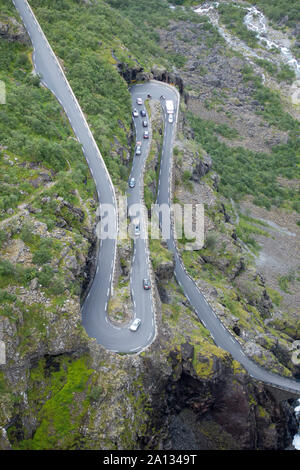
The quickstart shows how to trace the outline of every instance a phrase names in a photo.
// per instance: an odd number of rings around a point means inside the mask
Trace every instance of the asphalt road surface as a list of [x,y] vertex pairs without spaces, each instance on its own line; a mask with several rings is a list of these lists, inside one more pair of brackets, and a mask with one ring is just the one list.
[[[89,292],[82,307],[82,322],[89,336],[96,338],[99,343],[109,350],[120,352],[139,352],[152,342],[155,334],[155,326],[152,297],[152,291],[144,291],[142,283],[144,278],[149,278],[149,260],[146,254],[146,242],[139,238],[135,240],[132,268],[131,283],[135,316],[141,318],[142,322],[138,330],[134,333],[128,328],[132,322],[122,328],[112,325],[107,316],[107,308],[111,292],[114,270],[116,247],[116,240],[108,238],[101,240],[96,273]],[[79,105],[58,61],[26,0],[13,0],[18,11],[30,36],[34,50],[33,57],[35,70],[42,78],[42,82],[56,97],[64,109],[76,136],[80,143],[96,185],[99,200],[101,204],[109,204],[116,208],[116,199],[113,185],[100,152]],[[146,157],[148,145],[143,143],[143,155],[136,160],[136,166],[132,171],[138,177],[141,173],[141,164]],[[141,195],[141,186],[131,193],[132,203],[139,202]],[[118,230],[116,215],[115,220],[115,234]],[[136,133],[139,137],[139,129]]]
[[[186,272],[177,251],[172,233],[171,239],[167,240],[168,249],[174,253],[175,261],[175,276],[189,302],[204,326],[209,330],[216,345],[230,353],[233,357],[244,366],[251,376],[261,381],[283,389],[290,390],[300,394],[300,381],[293,380],[270,372],[256,364],[245,355],[239,343],[223,325],[220,321],[207,301],[194,282]],[[171,168],[173,144],[177,121],[171,124],[167,122],[167,118],[165,106],[165,100],[161,100],[159,96],[163,95],[167,99],[171,99],[175,104],[175,115],[177,120],[177,114],[179,103],[179,96],[175,89],[158,82],[151,82],[140,85],[133,88],[139,90],[139,96],[146,96],[151,93],[152,99],[160,100],[165,117],[165,129],[161,160],[157,198],[157,204],[170,204],[171,174]]]
[[[155,335],[155,325],[151,290],[145,291],[142,285],[142,279],[149,276],[149,260],[146,241],[138,236],[134,243],[134,252],[131,276],[131,289],[135,313],[142,321],[140,328],[134,333],[126,327],[121,328],[113,326],[107,318],[107,305],[110,295],[115,262],[116,240],[107,239],[102,241],[100,246],[97,271],[91,288],[82,309],[83,324],[88,334],[109,350],[120,352],[139,352],[152,342]],[[13,0],[31,38],[34,49],[33,57],[36,71],[42,76],[42,82],[52,91],[63,107],[69,119],[75,134],[81,145],[96,185],[99,201],[116,207],[116,200],[113,186],[101,155],[77,101],[59,64],[33,14],[26,0]],[[193,281],[186,272],[178,255],[172,236],[167,242],[175,257],[175,273],[178,283],[182,286],[184,293],[203,324],[210,332],[216,344],[227,351],[244,366],[251,376],[259,380],[300,394],[300,382],[274,374],[259,366],[246,357],[239,343],[222,324]],[[149,83],[134,86],[131,90],[134,107],[139,108],[135,101],[137,96],[145,100],[149,92],[155,100],[163,96],[174,101],[176,121],[172,124],[166,120],[159,179],[157,202],[170,204],[170,192],[173,140],[175,135],[179,102],[179,96],[175,89],[159,82],[147,82]],[[150,145],[141,138],[142,125],[140,116],[135,121],[137,137],[142,143],[142,155],[134,158],[131,176],[135,177],[138,184],[133,190],[129,191],[128,200],[131,205],[142,200],[142,170]],[[146,221],[141,218],[141,231]],[[166,117],[164,100],[161,100],[164,112]],[[115,217],[115,226],[117,234],[117,217]]]

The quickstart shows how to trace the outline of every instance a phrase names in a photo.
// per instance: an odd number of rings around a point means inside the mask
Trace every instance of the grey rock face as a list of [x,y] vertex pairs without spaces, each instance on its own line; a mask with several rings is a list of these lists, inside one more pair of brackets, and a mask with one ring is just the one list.
[[0,20],[0,38],[5,39],[11,41],[16,41],[20,42],[24,44],[30,44],[30,40],[28,35],[23,25],[17,22],[17,20],[13,18],[8,17]]

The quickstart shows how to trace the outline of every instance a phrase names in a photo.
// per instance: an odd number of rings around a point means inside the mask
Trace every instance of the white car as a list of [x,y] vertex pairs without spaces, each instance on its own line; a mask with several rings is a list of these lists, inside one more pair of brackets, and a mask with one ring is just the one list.
[[169,123],[173,123],[174,119],[173,118],[173,114],[169,114],[168,117],[168,121]]
[[136,102],[138,105],[142,105],[143,103],[142,98],[138,97],[136,100]]
[[131,178],[130,178],[129,182],[129,186],[130,188],[134,188],[135,186],[135,178],[133,177]]
[[138,329],[141,323],[141,319],[137,318],[135,318],[135,319],[131,325],[130,325],[129,329],[134,332],[135,331]]
[[133,117],[138,117],[139,115],[138,111],[136,110],[138,109],[134,109],[132,115],[133,113]]

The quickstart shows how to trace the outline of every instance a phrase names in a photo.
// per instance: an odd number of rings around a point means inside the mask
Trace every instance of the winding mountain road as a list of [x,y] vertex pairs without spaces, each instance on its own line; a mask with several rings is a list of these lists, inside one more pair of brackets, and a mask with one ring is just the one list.
[[[103,239],[100,246],[97,271],[91,288],[82,309],[83,324],[88,334],[109,350],[120,352],[139,352],[152,342],[155,336],[155,323],[151,290],[146,292],[141,285],[143,277],[150,277],[150,267],[146,240],[139,236],[134,243],[134,253],[131,277],[131,289],[135,315],[142,319],[141,327],[133,334],[127,327],[121,328],[113,326],[107,318],[107,305],[110,296],[116,256],[116,239]],[[51,90],[65,110],[77,138],[81,145],[95,182],[100,203],[110,204],[116,209],[116,200],[114,188],[102,157],[84,116],[60,65],[26,0],[13,0],[31,38],[34,49],[33,58],[36,72],[42,76],[43,84]],[[245,356],[240,344],[222,324],[194,282],[186,272],[177,251],[173,236],[167,242],[169,248],[175,255],[175,275],[186,296],[201,322],[210,332],[216,344],[227,351],[242,364],[252,377],[276,387],[296,393],[300,396],[300,382],[271,373],[258,365]],[[136,97],[146,98],[149,92],[155,100],[163,95],[175,103],[176,119],[172,125],[165,118],[165,128],[159,178],[157,204],[170,204],[171,192],[172,152],[179,106],[179,95],[176,89],[162,83],[152,81],[131,88],[133,107],[137,107]],[[134,176],[138,184],[128,195],[128,200],[131,205],[142,200],[143,182],[142,175],[150,144],[141,138],[142,126],[140,117],[135,122],[137,139],[142,141],[142,155],[134,158],[131,176]],[[115,226],[116,234],[118,229],[118,219],[115,215]],[[162,102],[164,112],[166,117],[166,111]],[[142,224],[146,223],[142,218]]]
[[[270,372],[258,365],[246,356],[240,344],[218,318],[212,308],[198,288],[194,280],[189,276],[184,267],[180,257],[172,234],[170,239],[166,240],[168,248],[174,255],[175,259],[175,275],[178,282],[182,288],[185,295],[203,325],[209,330],[216,345],[230,353],[237,361],[241,363],[248,372],[253,378],[281,389],[287,390],[300,395],[300,381],[284,377]],[[176,116],[176,121],[172,124],[168,123],[165,106],[165,101],[161,101],[165,117],[165,131],[161,159],[161,164],[159,176],[157,204],[166,204],[170,205],[171,197],[171,176],[173,143],[175,136],[179,105],[179,95],[176,89],[157,82],[151,82],[140,85],[137,85],[134,90],[138,89],[140,96],[146,96],[150,93],[153,99],[159,99],[162,94],[168,99],[172,99],[175,104]]]
[[[135,316],[141,318],[142,323],[139,329],[134,333],[129,330],[128,325],[123,328],[113,325],[109,320],[107,313],[108,304],[112,291],[114,273],[116,257],[116,239],[107,238],[100,241],[96,272],[89,292],[82,307],[82,323],[90,337],[96,338],[99,343],[111,351],[128,353],[133,352],[139,352],[152,342],[155,335],[155,322],[151,290],[145,291],[142,285],[142,278],[150,278],[149,265],[149,257],[145,256],[146,250],[146,241],[141,239],[135,239],[131,279],[131,287]],[[114,222],[114,232],[117,236],[118,230],[117,205],[114,187],[101,154],[78,102],[58,61],[31,8],[26,0],[12,0],[20,15],[30,37],[34,49],[33,60],[36,73],[40,75],[43,85],[49,89],[56,97],[65,111],[78,141],[81,143],[84,154],[95,182],[100,205],[107,204],[115,209]],[[142,155],[134,160],[134,173],[138,176],[142,171],[143,163],[147,156],[149,143],[144,143],[142,149]],[[129,195],[130,203],[140,203],[142,192],[142,183]],[[136,135],[140,137],[139,128]]]

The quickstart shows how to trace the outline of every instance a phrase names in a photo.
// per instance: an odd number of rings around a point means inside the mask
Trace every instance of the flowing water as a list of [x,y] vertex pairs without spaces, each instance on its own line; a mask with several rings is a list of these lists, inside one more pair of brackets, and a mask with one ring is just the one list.
[[268,27],[268,23],[266,17],[255,7],[247,8],[248,12],[245,16],[244,22],[248,29],[254,31],[256,35],[260,42],[266,46],[270,50],[275,49],[280,52],[281,57],[283,62],[290,66],[295,72],[297,78],[300,78],[300,62],[296,60],[291,51],[291,42],[284,34],[279,32]]
[[[294,436],[293,445],[296,448],[294,449],[300,450],[300,424],[299,426],[299,433]],[[297,420],[298,418],[299,425],[300,423],[300,399],[297,400],[298,405],[295,408],[295,412]]]
[[[291,88],[292,101],[295,103],[300,103],[300,63],[293,55],[291,49],[291,41],[281,32],[273,29],[269,27],[266,17],[255,7],[242,7],[245,11],[244,23],[248,29],[254,31],[258,40],[265,49],[260,52],[260,55],[241,40],[231,34],[220,24],[218,12],[219,2],[207,2],[194,10],[198,14],[208,16],[211,22],[218,30],[221,35],[229,45],[231,47],[243,53],[257,71],[257,67],[252,58],[267,58],[278,65],[278,59],[283,63],[289,65],[295,71],[296,79]],[[294,436],[293,443],[295,449],[300,450],[300,398],[299,398],[295,410],[296,416],[299,422],[299,432]],[[265,79],[264,74],[261,74],[264,83]],[[276,54],[271,52],[277,50]]]
[[248,29],[254,31],[260,43],[263,48],[253,50],[243,41],[231,34],[224,26],[220,24],[218,12],[219,2],[207,2],[194,10],[197,14],[208,16],[211,22],[218,30],[220,34],[231,47],[236,50],[243,53],[255,70],[259,72],[265,84],[265,77],[264,73],[258,71],[258,68],[253,59],[258,58],[266,58],[277,65],[284,64],[288,65],[295,71],[296,79],[290,89],[291,98],[293,103],[300,104],[300,62],[293,55],[291,48],[292,43],[285,33],[271,28],[268,24],[266,17],[255,7],[249,7],[240,6],[245,12],[244,22]]

